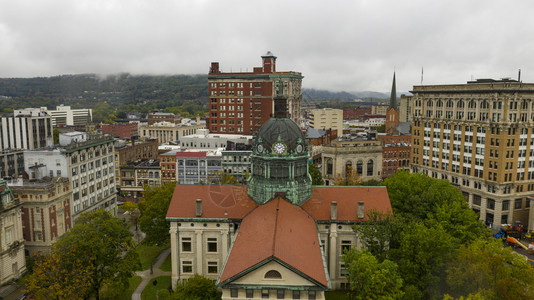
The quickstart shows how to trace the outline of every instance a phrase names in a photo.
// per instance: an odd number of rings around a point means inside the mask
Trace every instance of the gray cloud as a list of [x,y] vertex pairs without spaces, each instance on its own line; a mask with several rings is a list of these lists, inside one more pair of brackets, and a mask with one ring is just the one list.
[[261,63],[260,56],[269,50],[278,56],[278,70],[301,71],[305,77],[303,85],[310,88],[353,91],[373,90],[387,92],[390,88],[393,69],[397,71],[398,91],[407,91],[421,82],[421,67],[424,66],[424,84],[462,83],[473,78],[516,77],[520,67],[523,81],[533,81],[530,56],[534,49],[534,21],[529,15],[534,9],[534,2],[526,0],[511,3],[491,0],[408,1],[380,0],[291,1],[275,0],[266,2],[243,0],[220,1],[128,0],[76,0],[18,1],[0,0],[0,77],[21,77],[84,73],[108,74],[122,72],[164,74],[192,74],[207,73],[210,62],[218,61],[224,71],[250,70]]

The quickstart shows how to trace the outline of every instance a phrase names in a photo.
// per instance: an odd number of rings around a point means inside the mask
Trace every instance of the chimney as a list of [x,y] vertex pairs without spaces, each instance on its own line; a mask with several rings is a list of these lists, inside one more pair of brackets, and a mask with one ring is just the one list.
[[196,119],[196,125],[200,125],[200,116],[197,116]]
[[357,216],[359,219],[363,219],[365,215],[364,208],[364,203],[363,201],[359,201],[358,204]]
[[331,204],[331,220],[337,220],[337,203],[336,201],[332,201]]
[[196,199],[196,217],[201,217],[202,215],[202,200],[200,199]]

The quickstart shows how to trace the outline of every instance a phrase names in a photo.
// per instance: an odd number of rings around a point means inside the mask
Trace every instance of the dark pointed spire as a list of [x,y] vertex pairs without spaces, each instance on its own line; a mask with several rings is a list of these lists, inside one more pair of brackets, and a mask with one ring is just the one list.
[[390,98],[390,100],[389,109],[393,108],[395,109],[397,108],[396,103],[396,84],[395,73],[394,71],[392,87]]

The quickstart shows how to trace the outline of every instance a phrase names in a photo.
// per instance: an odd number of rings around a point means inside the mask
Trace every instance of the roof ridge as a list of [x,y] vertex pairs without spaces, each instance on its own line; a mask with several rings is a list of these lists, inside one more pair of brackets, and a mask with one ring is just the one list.
[[278,222],[279,220],[279,211],[280,201],[280,197],[279,197],[275,199],[277,200],[276,208],[275,223],[274,225],[273,236],[272,248],[271,250],[272,256],[275,256],[276,242]]

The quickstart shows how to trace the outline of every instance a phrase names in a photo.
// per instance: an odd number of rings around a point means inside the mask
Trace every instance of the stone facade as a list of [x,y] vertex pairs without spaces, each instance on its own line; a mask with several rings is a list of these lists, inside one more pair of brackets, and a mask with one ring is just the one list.
[[345,177],[349,166],[364,182],[372,179],[377,180],[381,180],[383,147],[381,141],[356,138],[352,140],[337,140],[328,145],[323,145],[321,156],[322,165],[321,172],[326,185],[334,185],[337,176]]
[[23,236],[25,241],[26,255],[33,254],[45,254],[50,252],[52,244],[72,227],[71,208],[71,204],[72,190],[68,179],[61,177],[47,177],[37,180],[31,180],[21,179],[10,181],[9,184],[14,194],[22,203]]
[[469,204],[489,226],[520,223],[527,225],[529,229],[534,229],[534,224],[530,210],[530,197],[534,190],[534,116],[534,84],[518,82],[513,80],[486,80],[471,81],[466,84],[448,85],[414,86],[413,95],[411,101],[414,121],[412,127],[412,171],[424,173],[434,178],[447,179],[461,190]]

